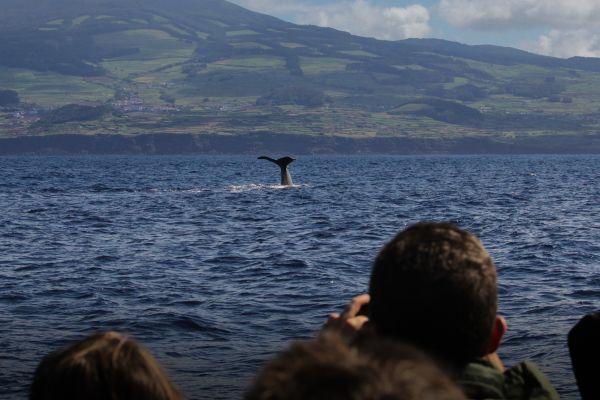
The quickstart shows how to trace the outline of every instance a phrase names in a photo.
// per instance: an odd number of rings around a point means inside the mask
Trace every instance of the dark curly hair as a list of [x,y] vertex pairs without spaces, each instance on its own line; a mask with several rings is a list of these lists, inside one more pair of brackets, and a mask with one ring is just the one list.
[[483,356],[490,338],[497,311],[497,283],[496,270],[490,257],[479,240],[473,235],[449,223],[424,222],[413,225],[401,232],[382,248],[374,263],[370,283],[369,317],[372,325],[379,334],[400,339],[413,344],[452,364],[462,365],[477,357]]

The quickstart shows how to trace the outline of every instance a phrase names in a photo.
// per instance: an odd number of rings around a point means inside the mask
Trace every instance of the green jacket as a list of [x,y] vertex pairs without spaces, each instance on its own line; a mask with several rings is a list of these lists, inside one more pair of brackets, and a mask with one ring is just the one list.
[[523,362],[508,369],[503,373],[494,368],[492,364],[484,360],[478,360],[468,364],[461,372],[458,377],[457,382],[463,389],[468,398],[480,400],[487,399],[508,399],[531,400],[552,400],[559,399],[559,395],[545,376],[532,362]]

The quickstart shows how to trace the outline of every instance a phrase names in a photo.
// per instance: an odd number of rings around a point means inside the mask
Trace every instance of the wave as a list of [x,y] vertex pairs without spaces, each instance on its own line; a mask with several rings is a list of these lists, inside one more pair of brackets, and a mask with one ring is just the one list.
[[136,189],[132,188],[124,187],[113,187],[102,184],[95,184],[88,187],[87,188],[88,190],[94,193],[131,193],[136,192]]
[[26,212],[26,213],[31,214],[35,214],[42,213],[48,210],[49,209],[43,208],[33,208],[35,209],[31,209],[27,211]]
[[46,187],[48,188],[42,188],[40,191],[40,192],[45,193],[62,193],[66,192],[66,190],[62,188],[50,187]]
[[177,188],[165,188],[161,189],[157,188],[152,188],[148,190],[148,192],[155,193],[200,193],[209,191],[211,190],[205,187],[183,188],[179,188],[175,187]]

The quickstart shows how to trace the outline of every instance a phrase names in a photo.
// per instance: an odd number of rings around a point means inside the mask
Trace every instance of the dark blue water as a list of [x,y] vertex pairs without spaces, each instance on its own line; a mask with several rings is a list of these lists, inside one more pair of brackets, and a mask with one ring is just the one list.
[[500,279],[501,309],[511,327],[500,354],[508,365],[526,358],[536,360],[566,398],[577,398],[566,347],[566,333],[581,315],[600,308],[600,157],[589,156],[441,157],[302,157],[290,168],[298,188],[277,188],[278,167],[249,157],[61,157],[0,158],[0,396],[22,400],[36,364],[48,351],[93,331],[114,329],[131,333],[155,354],[187,396],[193,399],[236,398],[259,364],[290,339],[313,336],[329,312],[339,310],[349,297],[366,290],[372,259],[382,244],[406,225],[421,220],[451,220],[480,236],[497,264]]

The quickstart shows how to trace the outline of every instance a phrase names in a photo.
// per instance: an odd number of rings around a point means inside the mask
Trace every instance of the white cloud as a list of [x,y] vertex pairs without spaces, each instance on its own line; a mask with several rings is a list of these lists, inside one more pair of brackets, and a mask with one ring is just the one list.
[[600,0],[441,0],[435,8],[438,15],[455,27],[473,29],[483,31],[499,31],[516,30],[525,31],[533,29],[547,31],[536,40],[524,46],[529,50],[551,56],[564,57],[580,56],[593,57],[600,57]]
[[248,9],[274,16],[291,16],[308,12],[311,7],[310,5],[295,1],[289,0],[229,0],[232,2]]
[[589,26],[600,26],[600,0],[441,0],[436,8],[441,17],[453,25],[462,28],[489,29],[512,28],[528,29],[534,27],[546,27],[579,29],[582,25]]
[[428,35],[431,30],[429,24],[430,15],[428,9],[418,4],[411,5],[404,7],[386,7],[373,4],[365,0],[359,0],[322,4],[312,4],[291,0],[233,0],[238,4],[255,11],[285,18],[301,24],[311,24],[343,30],[357,35],[373,37],[389,40],[397,40],[412,37],[423,37]]
[[544,54],[559,57],[570,57],[574,56],[593,57],[600,57],[600,34],[591,32],[587,30],[570,30],[566,31],[556,30],[552,30],[546,35],[541,35],[535,46],[532,46],[531,50]]

